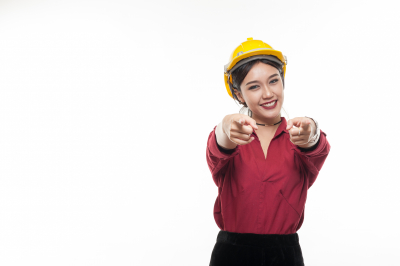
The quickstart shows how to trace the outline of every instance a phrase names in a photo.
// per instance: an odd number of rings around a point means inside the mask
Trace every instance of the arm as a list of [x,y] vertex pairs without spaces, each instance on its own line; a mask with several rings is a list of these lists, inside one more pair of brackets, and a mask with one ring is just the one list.
[[224,117],[221,123],[218,124],[210,134],[208,139],[206,156],[208,165],[215,183],[220,188],[221,188],[226,174],[229,167],[233,162],[231,159],[238,154],[240,150],[238,145],[244,145],[252,142],[255,138],[250,136],[254,129],[258,129],[255,120],[244,114],[232,114]]
[[303,148],[296,146],[295,152],[299,155],[303,165],[305,169],[308,180],[308,188],[310,188],[315,181],[330,151],[331,147],[326,137],[328,135],[320,129],[320,135],[319,139],[315,145],[310,148]]
[[[235,157],[239,152],[239,148],[236,143],[231,144],[229,139],[225,133],[221,132],[220,124],[214,128],[214,130],[210,133],[208,138],[207,145],[206,157],[208,166],[212,175],[213,180],[218,187],[222,186],[222,183],[228,166],[231,158]],[[234,146],[232,149],[225,149],[231,147]],[[230,150],[226,152],[225,150]]]
[[231,141],[228,137],[223,131],[223,129],[222,125],[223,121],[221,121],[217,126],[215,130],[215,134],[219,145],[220,146],[226,149],[232,149],[236,148],[237,144]]

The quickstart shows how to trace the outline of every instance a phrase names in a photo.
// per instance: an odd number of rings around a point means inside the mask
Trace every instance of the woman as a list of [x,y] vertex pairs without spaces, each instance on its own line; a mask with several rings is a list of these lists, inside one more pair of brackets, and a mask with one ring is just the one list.
[[287,61],[280,51],[275,50],[263,41],[249,39],[237,47],[233,53],[230,61],[225,67],[225,84],[229,95],[248,108],[248,115],[239,113],[225,116],[209,135],[207,145],[207,162],[214,181],[218,188],[218,195],[214,207],[214,218],[220,230],[211,257],[210,266],[278,265],[303,266],[304,262],[297,232],[303,223],[307,191],[315,181],[330,151],[330,146],[324,132],[318,128],[318,123],[309,117],[297,117],[287,121],[280,113],[284,99],[284,79]]

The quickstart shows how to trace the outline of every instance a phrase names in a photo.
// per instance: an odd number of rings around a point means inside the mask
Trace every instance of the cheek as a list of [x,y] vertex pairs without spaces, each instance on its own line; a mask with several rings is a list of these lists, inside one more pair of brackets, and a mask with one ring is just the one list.
[[242,94],[241,95],[244,100],[249,101],[251,99],[251,95],[249,93],[245,92],[244,93],[242,89]]
[[278,91],[277,89],[275,93],[279,98],[283,99],[284,97],[284,93],[283,89],[279,89]]
[[247,96],[247,102],[251,105],[258,105],[259,99],[259,95],[258,97],[257,93],[252,92],[254,93],[249,93]]

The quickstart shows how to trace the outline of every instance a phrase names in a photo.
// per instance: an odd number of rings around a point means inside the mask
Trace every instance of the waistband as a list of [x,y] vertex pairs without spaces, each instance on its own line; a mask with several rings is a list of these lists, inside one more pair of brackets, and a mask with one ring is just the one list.
[[291,234],[262,234],[242,233],[238,233],[225,231],[221,230],[218,234],[217,238],[217,242],[222,242],[231,244],[236,245],[241,245],[263,247],[274,247],[291,246],[295,246],[299,245],[299,238],[297,233]]

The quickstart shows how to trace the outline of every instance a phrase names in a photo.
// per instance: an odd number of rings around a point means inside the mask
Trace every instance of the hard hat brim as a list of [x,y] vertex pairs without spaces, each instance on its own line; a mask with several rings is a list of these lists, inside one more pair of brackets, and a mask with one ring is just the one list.
[[225,70],[228,71],[234,67],[240,60],[253,56],[258,55],[273,55],[277,57],[282,63],[286,65],[286,61],[282,53],[282,52],[275,50],[267,48],[258,48],[246,52],[236,57],[230,62],[226,65],[225,66]]

